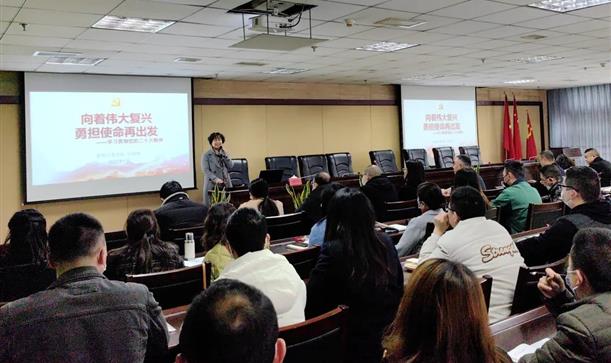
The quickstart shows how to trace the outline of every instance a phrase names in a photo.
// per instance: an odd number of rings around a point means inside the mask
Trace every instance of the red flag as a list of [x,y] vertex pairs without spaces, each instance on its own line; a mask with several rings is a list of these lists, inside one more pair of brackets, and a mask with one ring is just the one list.
[[519,124],[515,95],[513,95],[513,145],[514,159],[518,160],[522,160],[522,151],[520,131]]
[[514,159],[513,143],[511,133],[511,123],[509,114],[509,110],[507,96],[505,93],[504,109],[503,130],[503,148],[505,152],[505,159]]
[[529,114],[527,110],[527,125],[528,133],[526,141],[526,156],[528,159],[535,158],[537,155],[537,149],[535,140],[533,132]]

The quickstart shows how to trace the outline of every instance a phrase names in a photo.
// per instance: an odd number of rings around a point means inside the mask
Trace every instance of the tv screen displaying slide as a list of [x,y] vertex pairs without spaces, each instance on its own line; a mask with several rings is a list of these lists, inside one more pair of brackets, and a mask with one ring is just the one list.
[[454,148],[457,155],[459,146],[467,146],[478,145],[476,111],[475,88],[471,87],[438,87],[416,86],[401,86],[402,121],[402,143],[404,149],[423,148],[427,150],[429,165],[435,165],[432,151],[432,147],[439,147],[450,146]]
[[127,194],[158,191],[163,183],[170,180],[177,180],[187,189],[195,186],[193,147],[193,136],[191,78],[142,77],[39,73],[25,73],[24,83],[25,91],[26,202],[33,202]]

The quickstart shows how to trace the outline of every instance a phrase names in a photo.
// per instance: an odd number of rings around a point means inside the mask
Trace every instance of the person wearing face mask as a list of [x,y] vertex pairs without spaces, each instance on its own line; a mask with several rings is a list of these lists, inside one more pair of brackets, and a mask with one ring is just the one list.
[[544,298],[549,311],[557,317],[557,333],[534,353],[521,358],[519,363],[558,362],[611,362],[611,230],[600,228],[585,228],[578,232],[574,238],[568,261],[568,269],[565,278],[551,269],[546,269],[546,275],[539,280],[538,287]]
[[540,182],[545,189],[545,194],[541,195],[543,203],[555,202],[560,200],[561,188],[560,184],[561,178],[560,168],[555,165],[551,164],[546,166],[545,166],[540,169]]
[[586,166],[580,166],[567,169],[565,181],[561,186],[561,194],[560,198],[570,210],[568,214],[558,219],[541,235],[520,241],[516,244],[528,266],[540,265],[556,261],[566,257],[571,248],[573,238],[580,229],[590,227],[597,227],[611,229],[611,204],[606,201],[600,200],[600,180],[595,170]]
[[201,163],[204,174],[204,192],[203,201],[206,206],[210,205],[209,191],[213,190],[215,186],[222,188],[232,188],[232,183],[229,175],[229,171],[233,166],[233,162],[224,149],[223,146],[225,139],[224,135],[218,132],[214,132],[209,135],[208,140],[211,147],[208,151],[203,154]]
[[501,208],[509,213],[508,226],[509,232],[513,234],[521,232],[525,229],[529,204],[539,204],[542,202],[539,194],[535,188],[531,187],[524,177],[523,165],[520,161],[512,160],[507,160],[504,165],[503,174],[503,182],[506,187],[490,204],[492,207]]
[[[455,188],[451,195],[447,213],[442,211],[433,220],[435,228],[432,234],[423,244],[419,256],[419,263],[434,258],[441,258],[464,264],[477,276],[490,275],[493,279],[490,302],[489,319],[491,323],[505,318],[509,316],[520,266],[523,266],[523,260],[507,230],[496,221],[485,219],[486,206],[479,190],[469,186]],[[451,225],[452,229],[448,230]]]

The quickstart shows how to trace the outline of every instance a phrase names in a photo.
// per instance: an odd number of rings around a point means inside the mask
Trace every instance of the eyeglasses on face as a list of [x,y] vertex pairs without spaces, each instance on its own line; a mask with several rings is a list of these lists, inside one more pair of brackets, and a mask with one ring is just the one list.
[[574,191],[578,192],[580,191],[576,188],[575,187],[564,184],[557,184],[561,187],[576,190]]

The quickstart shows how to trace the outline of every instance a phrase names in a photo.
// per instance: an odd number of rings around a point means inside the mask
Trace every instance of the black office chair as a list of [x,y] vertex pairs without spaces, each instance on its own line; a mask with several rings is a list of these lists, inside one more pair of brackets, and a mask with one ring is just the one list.
[[265,159],[266,169],[269,170],[278,169],[283,170],[283,173],[281,181],[283,182],[287,180],[294,175],[299,176],[298,166],[297,165],[297,158],[294,156],[275,156],[273,157],[266,157]]
[[248,187],[249,185],[249,176],[248,163],[247,159],[243,158],[239,158],[237,159],[232,159],[233,165],[229,170],[229,174],[233,187],[233,188]]
[[383,173],[393,173],[398,172],[398,170],[394,153],[392,150],[378,150],[374,151],[369,151],[370,160],[372,164],[374,164],[381,168]]
[[352,164],[351,154],[347,152],[337,153],[326,154],[327,159],[329,168],[329,172],[332,177],[341,177],[354,175]]
[[281,215],[280,216],[266,217],[268,233],[272,241],[284,238],[306,235],[310,232],[304,220],[304,211],[294,213]]
[[402,152],[404,161],[411,160],[416,160],[421,162],[425,168],[428,168],[429,166],[427,159],[427,153],[425,149],[403,149]]
[[516,284],[511,311],[511,315],[521,313],[535,308],[539,306],[543,305],[543,298],[537,287],[537,284],[540,278],[540,274],[545,272],[546,268],[550,268],[558,273],[562,273],[566,272],[566,257],[560,260],[549,264],[529,267],[520,267],[517,279]]
[[459,149],[460,154],[463,154],[467,155],[470,159],[473,167],[474,166],[478,165],[481,163],[479,146],[475,145],[477,146],[460,146]]
[[433,152],[435,161],[438,168],[448,168],[453,167],[454,163],[454,157],[455,155],[453,147],[436,147],[438,148],[433,148]]
[[302,176],[307,177],[315,175],[321,172],[327,172],[329,171],[327,159],[324,154],[316,154],[314,155],[303,155],[297,157]]

